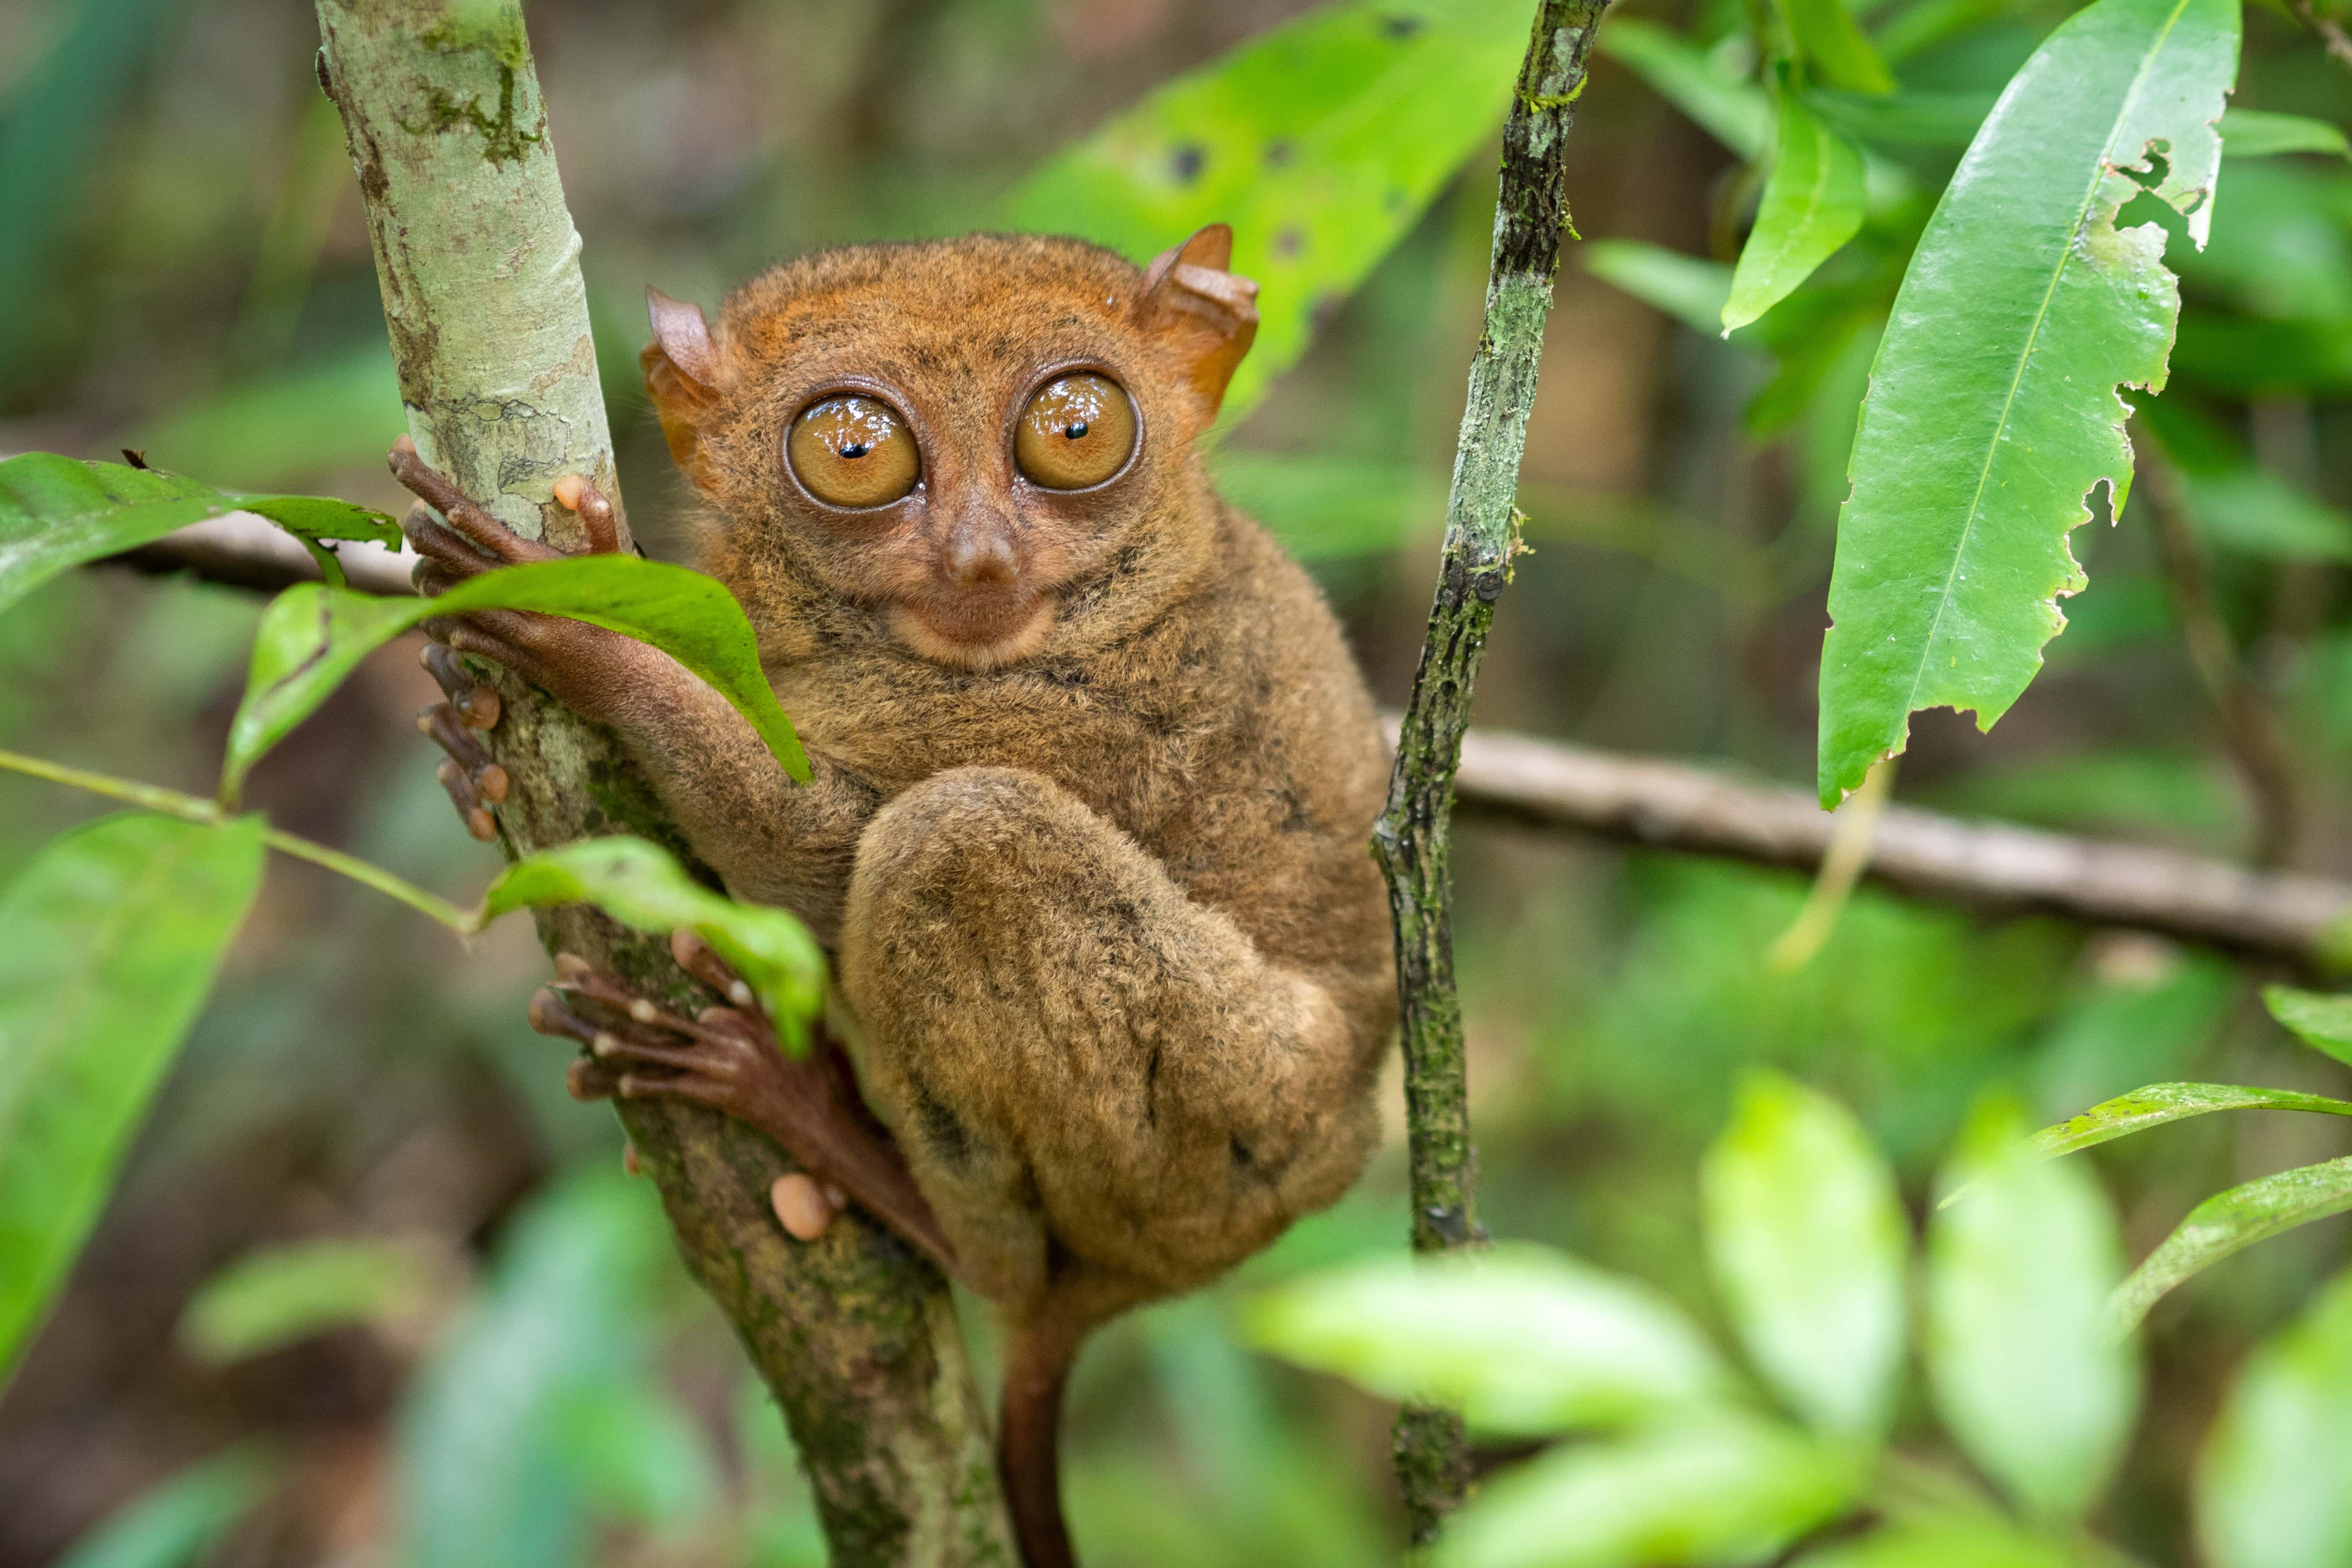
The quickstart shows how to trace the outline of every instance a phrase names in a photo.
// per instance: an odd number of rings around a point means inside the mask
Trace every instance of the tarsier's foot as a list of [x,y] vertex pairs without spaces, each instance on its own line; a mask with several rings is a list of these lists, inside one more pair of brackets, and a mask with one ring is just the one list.
[[[836,1210],[854,1200],[941,1266],[952,1269],[955,1256],[935,1217],[887,1136],[866,1114],[838,1052],[824,1041],[800,1060],[785,1057],[750,989],[698,936],[681,931],[671,943],[679,963],[734,1004],[706,1009],[690,1020],[660,1007],[574,954],[558,955],[556,981],[531,1000],[530,1026],[541,1034],[575,1040],[590,1052],[572,1067],[567,1084],[575,1099],[673,1097],[712,1107],[768,1134],[807,1171],[807,1177],[782,1179],[771,1197],[787,1231],[805,1241],[823,1234]],[[588,1003],[610,1020],[600,1024],[574,1010],[572,1002]]]

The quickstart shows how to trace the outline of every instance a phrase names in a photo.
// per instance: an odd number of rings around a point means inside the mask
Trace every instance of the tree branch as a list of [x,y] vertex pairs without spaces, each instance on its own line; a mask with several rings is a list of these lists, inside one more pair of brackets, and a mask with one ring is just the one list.
[[[1607,0],[1542,0],[1503,132],[1503,158],[1482,337],[1471,368],[1449,501],[1439,584],[1398,748],[1387,806],[1374,828],[1373,847],[1387,875],[1393,923],[1407,1100],[1413,1247],[1430,1253],[1475,1245],[1483,1235],[1475,1219],[1475,1156],[1469,1135],[1461,1014],[1453,965],[1448,828],[1457,761],[1487,628],[1519,545],[1515,494],[1567,214],[1563,184],[1571,106],[1583,86],[1587,58]],[[1469,1474],[1459,1413],[1410,1405],[1399,1416],[1393,1445],[1399,1479],[1414,1541],[1430,1541],[1441,1519],[1463,1501]]]
[[[580,548],[577,521],[551,499],[555,479],[579,472],[619,501],[572,222],[564,202],[522,19],[515,0],[318,0],[320,79],[341,111],[363,195],[410,431],[426,458],[518,531]],[[911,1250],[854,1211],[812,1245],[788,1239],[770,1211],[768,1190],[788,1165],[765,1137],[706,1109],[667,1101],[625,1101],[619,1113],[658,1188],[687,1265],[723,1308],[787,1416],[813,1484],[835,1565],[1003,1563],[1013,1558],[983,1415],[943,1279]],[[499,819],[509,854],[620,830],[688,848],[615,739],[499,671],[505,715],[490,740],[515,781]],[[541,917],[547,947],[583,953],[655,998],[688,1011],[714,1000],[673,963],[666,946],[577,905]]]

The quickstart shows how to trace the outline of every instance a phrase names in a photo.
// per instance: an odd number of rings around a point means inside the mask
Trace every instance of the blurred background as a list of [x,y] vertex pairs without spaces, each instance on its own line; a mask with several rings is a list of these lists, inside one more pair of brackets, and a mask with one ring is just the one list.
[[[222,1540],[214,1563],[803,1564],[824,1554],[782,1427],[718,1315],[683,1279],[648,1184],[625,1180],[611,1114],[564,1098],[562,1050],[523,1026],[545,957],[517,921],[471,948],[376,895],[281,858],[70,1286],[0,1403],[0,1568],[51,1563],[127,1506],[158,1539]],[[2253,999],[2260,971],[2155,940],[1857,894],[1811,963],[1782,973],[1765,957],[1805,898],[1801,878],[1467,824],[1456,870],[1486,1221],[1647,1279],[1708,1319],[1694,1166],[1745,1066],[1775,1062],[1851,1102],[1903,1171],[1914,1203],[1975,1096],[2005,1085],[2045,1121],[2160,1078],[2352,1091],[2345,1070],[2292,1045]],[[312,79],[315,22],[300,0],[0,0],[0,451],[145,452],[153,464],[241,489],[316,490],[400,510],[380,458],[402,421],[341,131]],[[634,382],[644,285],[709,302],[751,270],[819,245],[985,226],[1021,175],[1158,86],[1304,10],[1287,0],[534,0],[529,18],[584,258],[633,524],[654,554],[672,547],[682,489]],[[1948,136],[1889,151],[1915,188],[1824,273],[1838,310],[1728,342],[1681,321],[1661,250],[1569,247],[1525,463],[1532,554],[1502,605],[1478,693],[1479,722],[1807,785],[1834,514],[1870,351],[1916,228],[1959,150]],[[2352,168],[2307,155],[2228,163],[2207,253],[2174,256],[2189,300],[2171,394],[2242,494],[2198,518],[2218,613],[2290,742],[2304,809],[2290,863],[2352,876]],[[1075,1387],[1068,1488],[1076,1534],[1095,1563],[1356,1564],[1398,1553],[1384,1407],[1238,1349],[1229,1313],[1253,1285],[1404,1238],[1400,1111],[1391,1089],[1391,1144],[1354,1194],[1216,1290],[1122,1321],[1089,1351]],[[1220,447],[1232,490],[1311,560],[1384,704],[1402,703],[1419,647],[1494,209],[1491,136],[1352,297],[1318,303],[1315,344]],[[1946,712],[1919,716],[1898,800],[2243,859],[2261,833],[2137,509],[2074,536],[2093,581],[2037,683],[1990,737]],[[207,794],[261,601],[224,588],[99,569],[61,578],[0,622],[0,744]],[[409,643],[389,648],[253,777],[248,799],[278,820],[470,901],[496,866],[453,822],[411,715],[436,695]],[[2238,1358],[2346,1260],[2352,1222],[2337,1218],[2264,1244],[2175,1293],[2153,1321],[2151,1410],[2102,1528],[2148,1563],[2188,1564],[2182,1480]],[[1577,115],[1570,191],[1578,233],[1723,263],[1738,243],[1740,161],[1620,64],[1599,59]],[[2242,1112],[2099,1151],[2138,1253],[2220,1186],[2347,1151],[2335,1119]],[[2039,0],[1881,0],[1858,5],[1907,90],[1987,100],[2069,7]],[[2352,121],[2352,81],[2286,14],[2250,5],[2240,105]],[[0,872],[95,803],[0,775]],[[1631,0],[1737,69],[1735,0]]]

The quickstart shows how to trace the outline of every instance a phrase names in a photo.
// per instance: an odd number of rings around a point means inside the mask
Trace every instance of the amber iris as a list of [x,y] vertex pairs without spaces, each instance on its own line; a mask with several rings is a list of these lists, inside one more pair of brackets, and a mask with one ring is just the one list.
[[916,442],[898,414],[879,400],[857,395],[840,395],[824,399],[805,410],[793,424],[786,444],[788,462],[803,485],[820,500],[843,508],[873,508],[898,500],[911,490],[921,470]]
[[1057,378],[1038,392],[1024,409],[1016,430],[1013,453],[1021,473],[1038,486],[1057,489],[1080,489],[1104,482],[1124,468],[1135,446],[1136,422],[1133,408],[1122,388],[1106,377],[1091,374],[1075,374]]

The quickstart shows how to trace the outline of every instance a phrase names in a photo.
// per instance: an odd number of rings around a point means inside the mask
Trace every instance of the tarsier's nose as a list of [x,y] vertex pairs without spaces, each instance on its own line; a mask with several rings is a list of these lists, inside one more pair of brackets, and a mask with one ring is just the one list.
[[940,560],[949,578],[961,584],[974,586],[1008,584],[1016,580],[1021,568],[1009,521],[987,509],[974,507],[958,519],[944,542]]

